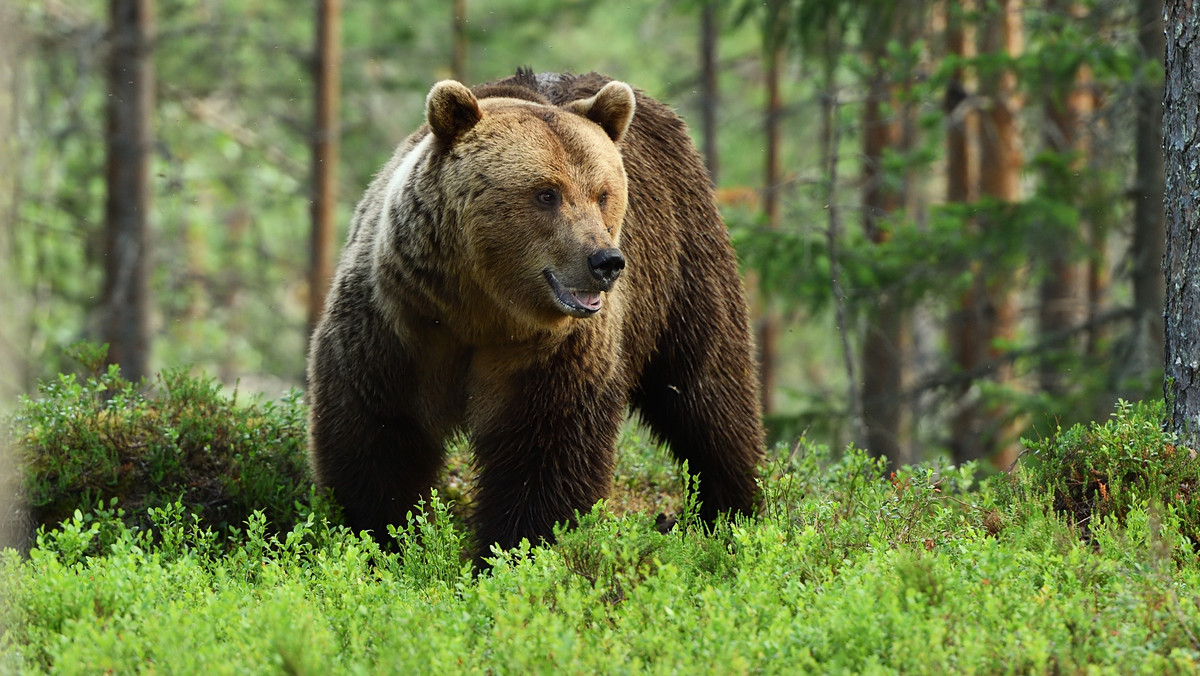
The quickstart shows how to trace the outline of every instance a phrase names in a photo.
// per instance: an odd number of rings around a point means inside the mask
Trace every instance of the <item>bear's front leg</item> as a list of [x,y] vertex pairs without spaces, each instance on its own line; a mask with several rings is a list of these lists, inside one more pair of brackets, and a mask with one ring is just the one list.
[[510,550],[526,538],[533,544],[552,541],[554,524],[574,522],[576,512],[585,513],[610,490],[613,467],[614,446],[625,407],[624,393],[614,383],[582,379],[562,366],[557,370],[529,369],[484,383],[483,391],[477,391],[475,401],[487,402],[470,412],[478,477],[472,521],[476,538],[476,564],[484,568],[493,543]]
[[449,431],[447,422],[438,427],[429,424],[429,416],[418,415],[434,398],[416,391],[414,369],[393,341],[379,338],[384,333],[369,323],[348,323],[348,329],[330,321],[316,332],[309,373],[309,440],[311,461],[317,485],[331,489],[335,500],[343,507],[346,523],[355,531],[370,530],[381,545],[392,545],[386,526],[404,527],[407,515],[423,497],[427,497],[443,461],[444,439]]
[[391,525],[401,528],[407,523],[406,515],[415,509],[420,499],[427,499],[442,464],[443,454],[441,440],[430,436],[412,417],[399,413],[383,416],[324,402],[314,408],[312,427],[313,463],[318,484],[332,489],[334,499],[342,506],[346,522],[355,532],[370,530],[378,544],[387,547],[393,544],[386,528]]

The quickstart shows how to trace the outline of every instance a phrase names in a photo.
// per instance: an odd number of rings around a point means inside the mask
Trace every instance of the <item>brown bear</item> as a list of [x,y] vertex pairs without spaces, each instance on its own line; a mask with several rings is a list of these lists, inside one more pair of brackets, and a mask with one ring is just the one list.
[[523,69],[513,77],[471,90],[456,81],[437,82],[427,97],[426,124],[402,143],[361,199],[309,356],[310,450],[317,483],[331,488],[351,527],[385,535],[387,524],[400,524],[437,479],[447,438],[461,429],[469,432],[478,474],[472,520],[479,562],[493,544],[505,548],[552,537],[552,529],[605,496],[611,483],[615,440],[628,405],[698,478],[701,517],[710,522],[721,512],[750,513],[756,501],[755,475],[764,442],[746,305],[733,252],[704,168],[682,121],[665,106],[604,75],[534,74]]

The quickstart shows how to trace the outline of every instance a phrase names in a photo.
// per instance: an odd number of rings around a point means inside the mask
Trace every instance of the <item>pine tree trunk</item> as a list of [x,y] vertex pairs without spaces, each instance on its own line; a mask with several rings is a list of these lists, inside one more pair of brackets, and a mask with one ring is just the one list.
[[[839,161],[841,142],[840,103],[836,80],[835,48],[832,41],[826,44],[827,52],[823,61],[823,81],[825,92],[822,101],[822,165],[825,169],[825,188],[823,198],[826,207],[827,223],[826,238],[830,265],[831,291],[833,295],[835,326],[838,333],[847,381],[846,399],[849,409],[849,425],[851,442],[861,448],[866,448],[866,435],[862,411],[862,399],[850,336],[851,331],[841,271],[842,222],[838,196],[839,180]],[[839,434],[834,439],[838,446],[844,445]]]
[[1200,446],[1200,202],[1200,174],[1196,170],[1200,163],[1200,96],[1196,83],[1200,80],[1200,16],[1194,2],[1183,0],[1166,0],[1165,5],[1165,24],[1168,28],[1165,50],[1165,87],[1163,128],[1165,153],[1165,218],[1167,233],[1165,252],[1165,374],[1164,391],[1168,406],[1168,429],[1180,436],[1181,442],[1194,449]]
[[[0,419],[8,412],[6,406],[15,401],[15,395],[33,386],[33,382],[27,382],[27,367],[19,355],[29,343],[27,324],[23,321],[29,310],[26,298],[12,268],[14,238],[19,218],[20,184],[17,171],[19,158],[18,113],[21,99],[20,56],[26,47],[18,29],[21,20],[13,3],[0,1],[0,168],[0,200],[0,310],[0,316],[8,318],[0,323]],[[0,453],[0,464],[6,469],[5,459]],[[0,536],[0,548],[5,544]]]
[[109,345],[108,362],[119,364],[125,377],[135,382],[147,375],[150,344],[148,261],[149,255],[150,164],[152,144],[153,74],[151,34],[153,22],[152,0],[111,0],[111,27],[108,63],[108,89],[106,143],[107,162],[106,181],[105,279],[102,300],[102,337]]
[[[1087,139],[1081,132],[1092,110],[1093,99],[1088,89],[1091,80],[1089,67],[1082,65],[1065,91],[1052,88],[1047,92],[1044,104],[1043,143],[1047,151],[1063,157],[1071,154],[1071,176],[1076,176],[1088,149]],[[1087,312],[1083,270],[1073,256],[1069,246],[1063,246],[1048,252],[1045,275],[1039,290],[1038,326],[1042,337],[1052,336],[1083,321]],[[1039,366],[1039,383],[1042,391],[1058,397],[1066,392],[1066,375],[1061,367],[1059,355],[1064,351],[1075,351],[1076,347],[1066,338],[1049,347]],[[1078,194],[1077,180],[1063,175],[1061,171],[1050,169],[1043,178],[1047,190],[1058,197]],[[1058,0],[1048,3],[1048,10],[1059,13],[1070,13],[1077,16],[1080,11],[1070,3]],[[1087,226],[1081,222],[1081,230]]]
[[[874,457],[886,457],[894,467],[900,462],[901,379],[904,348],[903,333],[903,312],[896,293],[885,288],[868,314],[862,349],[862,409],[867,448]],[[875,244],[887,242],[889,234],[880,221],[898,208],[901,197],[886,186],[882,163],[885,150],[896,148],[899,136],[899,126],[896,119],[896,101],[892,93],[892,84],[882,65],[882,55],[876,54],[873,58],[875,65],[863,111],[863,227],[868,240]]]
[[[1090,237],[1087,244],[1090,255],[1087,266],[1087,320],[1092,323],[1092,328],[1088,331],[1084,351],[1088,357],[1097,358],[1102,355],[1109,338],[1109,327],[1107,323],[1095,321],[1111,306],[1111,292],[1112,276],[1110,271],[1109,238],[1110,223],[1106,219],[1097,217],[1105,214],[1093,210],[1093,216],[1087,224]],[[1096,415],[1104,415],[1106,411],[1096,411]]]
[[[953,72],[944,98],[944,110],[949,119],[947,129],[947,201],[953,203],[971,203],[977,198],[979,181],[978,151],[979,137],[979,116],[970,97],[972,88],[966,70],[959,68]],[[962,373],[974,373],[986,361],[988,344],[983,333],[986,294],[977,271],[974,283],[959,301],[959,305],[948,320],[948,341],[953,362]],[[985,457],[986,453],[980,434],[980,409],[971,397],[971,386],[969,382],[957,392],[959,399],[950,421],[951,451],[954,461],[960,463]],[[949,53],[963,60],[975,57],[973,25],[966,20],[966,14],[974,10],[974,2],[967,0],[962,3],[947,2],[947,45]]]
[[315,109],[313,139],[312,195],[311,212],[312,224],[310,248],[311,263],[310,268],[308,308],[309,336],[322,316],[326,296],[333,276],[336,224],[337,184],[340,128],[340,107],[341,17],[340,0],[318,0],[315,75]]
[[[981,78],[981,92],[988,101],[980,129],[980,195],[1004,202],[1016,202],[1020,197],[1020,173],[1022,162],[1019,133],[1016,124],[1019,105],[1016,73],[1008,69]],[[997,343],[1011,341],[1015,334],[1017,316],[1010,280],[992,280],[981,285],[982,293],[977,296],[983,304],[973,315],[982,320],[977,334],[983,342],[977,348],[985,350],[988,359],[998,357]],[[986,18],[981,33],[980,53],[1019,56],[1023,48],[1022,15],[1022,0],[1000,0]],[[1016,440],[1007,421],[1008,411],[994,403],[981,410],[974,437],[980,441],[977,451],[1001,468],[1009,466],[1016,456]],[[998,366],[989,376],[997,384],[1008,384],[1012,379],[1011,366]],[[979,225],[985,228],[1004,227],[1004,223],[984,222]]]
[[[1161,310],[1164,306],[1164,288],[1161,270],[1165,244],[1165,230],[1163,204],[1164,177],[1163,156],[1163,87],[1160,81],[1144,80],[1137,87],[1136,166],[1134,229],[1130,251],[1134,317],[1128,359],[1114,360],[1120,386],[1127,376],[1156,372],[1163,361],[1164,324]],[[1139,43],[1145,58],[1161,65],[1165,48],[1162,0],[1138,0]]]
[[[948,118],[946,142],[947,146],[947,201],[954,203],[970,202],[975,199],[977,163],[974,151],[977,133],[977,118],[973,108],[968,100],[970,89],[964,69],[960,67],[953,70],[946,90],[943,104],[944,112]],[[964,60],[975,56],[969,27],[962,14],[971,10],[974,3],[970,0],[947,0],[946,21],[947,50],[951,56]]]
[[[767,54],[766,73],[767,100],[765,116],[766,156],[764,171],[763,211],[768,228],[776,229],[780,228],[780,185],[782,174],[780,157],[782,104],[780,93],[781,68],[783,59],[783,50],[775,50]],[[761,297],[761,312],[757,328],[757,340],[760,363],[760,379],[762,407],[764,416],[774,412],[773,399],[776,383],[779,323],[777,314],[768,297]]]

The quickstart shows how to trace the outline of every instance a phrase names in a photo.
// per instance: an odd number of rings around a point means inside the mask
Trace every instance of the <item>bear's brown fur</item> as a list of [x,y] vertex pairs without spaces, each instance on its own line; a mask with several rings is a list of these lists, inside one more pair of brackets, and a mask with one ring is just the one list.
[[373,181],[358,207],[321,323],[313,336],[309,363],[310,449],[317,482],[332,489],[351,527],[385,533],[387,524],[404,524],[405,515],[435,482],[447,438],[459,429],[470,432],[478,472],[473,520],[479,557],[495,542],[505,548],[551,536],[553,526],[589,509],[610,487],[616,434],[628,404],[698,477],[702,517],[710,521],[722,512],[751,512],[763,439],[751,342],[736,261],[701,161],[681,120],[663,105],[599,74],[576,76],[519,71],[515,77],[471,90],[456,82],[437,83],[427,99],[427,124],[407,139]]

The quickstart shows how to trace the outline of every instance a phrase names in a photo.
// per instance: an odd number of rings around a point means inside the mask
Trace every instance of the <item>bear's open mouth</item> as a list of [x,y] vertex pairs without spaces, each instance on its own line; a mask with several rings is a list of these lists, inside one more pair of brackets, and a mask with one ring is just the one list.
[[567,314],[576,317],[588,317],[598,312],[601,308],[603,303],[601,293],[596,291],[576,290],[568,289],[560,283],[551,270],[547,268],[543,272],[555,295],[557,301]]

